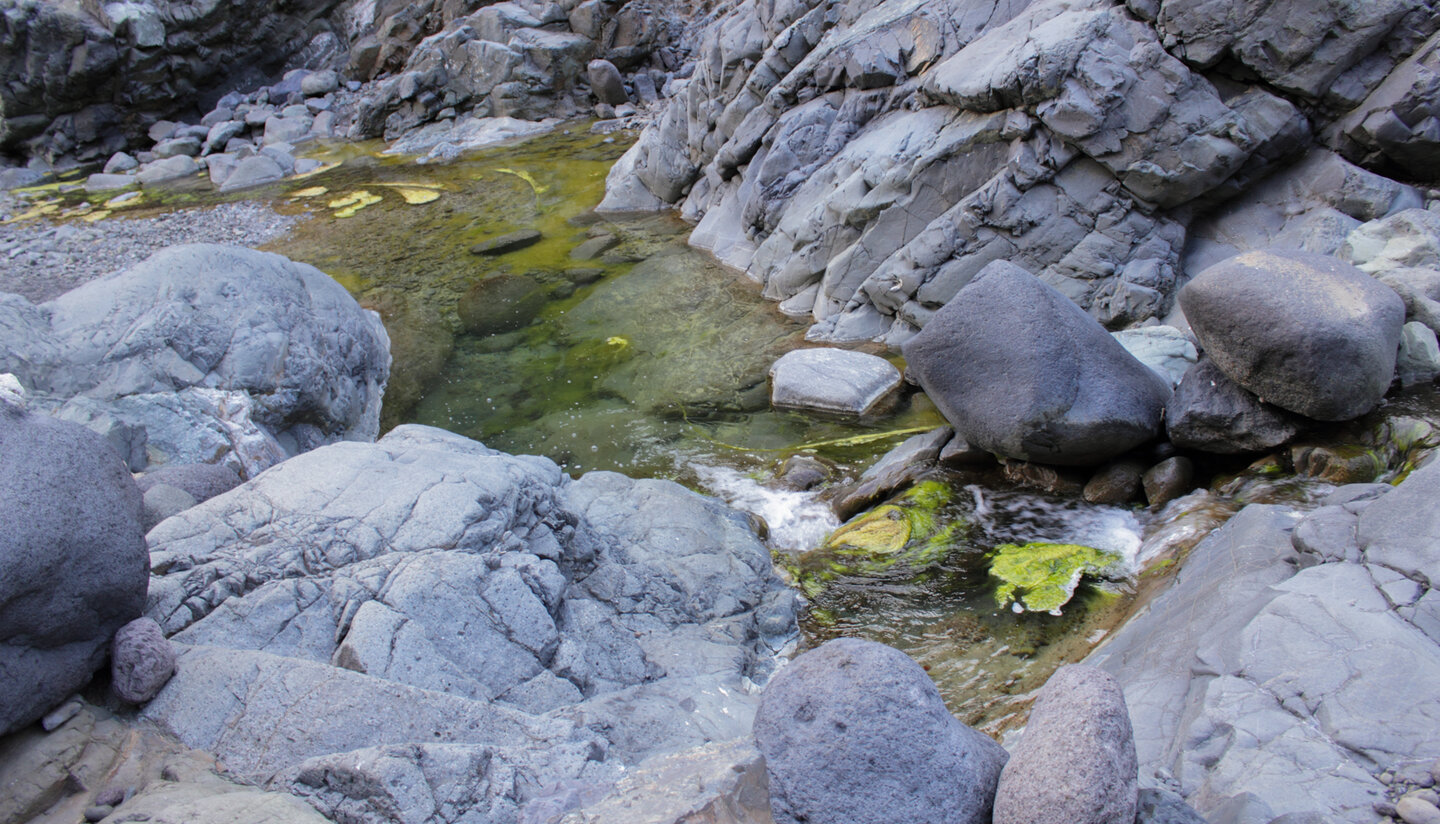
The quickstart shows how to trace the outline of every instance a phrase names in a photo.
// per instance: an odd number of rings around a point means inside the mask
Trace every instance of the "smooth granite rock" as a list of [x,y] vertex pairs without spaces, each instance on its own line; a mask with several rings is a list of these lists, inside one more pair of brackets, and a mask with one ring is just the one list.
[[1280,445],[1294,438],[1299,433],[1299,420],[1283,410],[1262,402],[1253,394],[1232,381],[1206,357],[1185,374],[1166,409],[1166,431],[1171,442],[1180,447],[1222,454],[1261,451]]
[[1133,358],[1101,326],[1060,293],[1014,265],[997,260],[980,273],[903,348],[910,369],[958,433],[972,444],[1005,457],[1062,465],[1097,464],[1159,435],[1164,407],[1170,396],[1168,382]]
[[1136,815],[1138,780],[1134,738],[1125,701],[1119,684],[1105,671],[1085,665],[1070,665],[1059,668],[1042,687],[1031,710],[1020,744],[1015,748],[1000,775],[994,805],[993,824],[1106,824],[1133,821]]
[[1330,257],[1286,251],[1256,251],[1231,258],[1200,273],[1180,291],[1180,303],[1205,352],[1219,370],[1264,401],[1311,418],[1330,421],[1352,419],[1372,409],[1384,395],[1394,375],[1395,359],[1406,312],[1402,300],[1391,290],[1359,270]]
[[996,783],[1008,756],[999,745],[951,716],[925,671],[903,653],[875,642],[838,638],[804,654],[780,671],[766,688],[755,722],[755,736],[770,778],[771,808],[776,824],[803,822],[848,822],[852,824],[902,824],[943,820],[971,824],[989,823]]
[[0,521],[4,526],[5,541],[0,542],[0,734],[8,734],[40,718],[84,685],[104,660],[115,631],[141,614],[146,594],[149,566],[141,520],[141,497],[122,461],[100,436],[80,426],[24,411],[5,401],[0,401]]

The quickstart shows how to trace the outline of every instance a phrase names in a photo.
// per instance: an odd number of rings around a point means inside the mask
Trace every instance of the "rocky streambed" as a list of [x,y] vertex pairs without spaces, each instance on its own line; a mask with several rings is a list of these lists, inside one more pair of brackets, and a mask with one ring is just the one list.
[[[1359,822],[1436,819],[1438,638],[1433,501],[1440,240],[1433,176],[1435,12],[1420,0],[1353,8],[1094,2],[766,2],[707,7],[525,2],[307,5],[241,36],[223,32],[271,8],[33,4],[4,11],[0,147],[27,164],[4,168],[6,282],[26,295],[0,294],[0,490],[7,528],[0,605],[0,780],[4,820],[648,821]],[[222,87],[204,61],[261,54],[266,85]],[[115,248],[77,260],[118,219]],[[86,59],[35,63],[55,43]],[[493,139],[547,136],[475,152]]]

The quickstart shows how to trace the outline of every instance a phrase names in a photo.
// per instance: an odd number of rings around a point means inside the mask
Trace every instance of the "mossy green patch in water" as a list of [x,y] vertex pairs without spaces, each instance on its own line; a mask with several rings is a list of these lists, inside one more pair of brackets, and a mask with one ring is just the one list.
[[1084,575],[1107,577],[1115,575],[1122,560],[1120,554],[1074,544],[1031,543],[1026,545],[1007,544],[996,547],[989,572],[1001,582],[996,588],[996,601],[1002,607],[1013,604],[1016,610],[1043,611],[1058,615],[1061,609],[1071,598]]
[[949,485],[940,481],[922,481],[892,500],[857,516],[833,532],[820,547],[804,554],[789,570],[800,587],[811,598],[817,597],[827,582],[841,576],[872,576],[898,571],[920,570],[943,559],[963,535],[968,524],[958,520],[941,525],[940,509],[951,502],[952,494]]

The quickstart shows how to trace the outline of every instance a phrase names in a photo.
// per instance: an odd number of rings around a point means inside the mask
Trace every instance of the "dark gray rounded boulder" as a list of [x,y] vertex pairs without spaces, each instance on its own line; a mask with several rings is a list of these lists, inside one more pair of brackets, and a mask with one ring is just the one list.
[[1019,267],[1003,260],[988,265],[903,346],[909,368],[960,436],[973,445],[1007,458],[1061,465],[1094,465],[1154,438],[1161,430],[1163,411],[1171,392],[1167,382],[1130,355],[1102,326],[1061,293]]
[[33,722],[85,684],[104,660],[114,631],[141,614],[147,590],[149,563],[141,525],[141,495],[119,457],[102,437],[78,425],[28,413],[0,400],[0,584],[0,736]]
[[1135,821],[1138,795],[1138,762],[1128,710],[1119,684],[1107,673],[1090,665],[1071,665],[1058,669],[1038,694],[1023,736],[1001,774],[994,804],[993,824],[1114,824]]
[[1405,318],[1405,304],[1394,291],[1353,266],[1327,256],[1287,251],[1253,251],[1232,257],[1201,272],[1179,292],[1180,306],[1206,353],[1223,373],[1265,402],[1321,421],[1350,420],[1376,407],[1394,377],[1396,354]]
[[1204,358],[1185,373],[1166,410],[1166,424],[1168,437],[1176,446],[1221,454],[1232,454],[1269,449],[1289,441],[1298,434],[1297,418],[1277,407],[1263,403],[1253,394],[1231,380],[1208,358]]
[[776,824],[923,824],[941,821],[957,824],[989,824],[996,782],[1008,755],[997,743],[950,716],[934,684],[921,667],[903,653],[881,644],[854,639],[837,639],[799,657],[772,679],[764,692],[753,728],[758,746],[765,758],[770,781],[771,807]]

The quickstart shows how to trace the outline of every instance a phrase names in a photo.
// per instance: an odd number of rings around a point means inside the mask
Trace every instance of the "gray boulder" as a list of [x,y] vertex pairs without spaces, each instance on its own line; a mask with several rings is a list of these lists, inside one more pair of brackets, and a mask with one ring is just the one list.
[[1013,264],[998,260],[985,268],[903,348],[908,364],[922,386],[956,430],[968,443],[1006,457],[1062,465],[1097,464],[1157,436],[1170,392],[1168,382],[1130,356],[1097,322],[1063,295]]
[[867,353],[831,348],[793,350],[776,361],[770,371],[772,404],[779,408],[794,408],[839,414],[863,416],[872,412],[900,386],[902,377],[898,369],[885,359]]
[[185,155],[177,155],[170,157],[152,161],[141,166],[135,177],[142,187],[152,186],[192,175],[199,171],[199,165],[193,158]]
[[73,424],[27,413],[4,401],[0,403],[0,523],[5,524],[5,540],[0,545],[0,708],[0,734],[7,734],[36,720],[84,685],[104,660],[116,629],[139,616],[145,601],[149,567],[142,530],[140,495],[121,460],[99,435]]
[[1267,450],[1291,440],[1299,433],[1298,421],[1285,411],[1263,402],[1228,378],[1206,357],[1185,374],[1166,409],[1166,431],[1171,442],[1180,447],[1222,454]]
[[1404,304],[1395,293],[1356,268],[1330,257],[1295,252],[1261,251],[1242,254],[1203,271],[1180,291],[1180,304],[1204,350],[1220,371],[1267,403],[1320,420],[1348,420],[1369,411],[1382,399],[1394,376],[1396,354],[1405,317]]
[[142,704],[150,700],[163,688],[175,671],[176,656],[158,624],[151,619],[142,617],[128,623],[116,631],[111,650],[111,688],[121,700],[134,704]]
[[[39,355],[25,356],[13,369],[35,394],[71,402],[79,418],[138,422],[155,427],[153,442],[183,445],[197,433],[214,429],[217,452],[180,448],[167,457],[178,462],[220,462],[228,452],[274,455],[276,437],[293,451],[344,438],[374,438],[378,432],[379,408],[389,369],[388,338],[376,314],[362,310],[342,287],[319,270],[276,255],[239,248],[204,244],[167,248],[116,277],[92,281],[40,307],[49,321],[41,340],[49,340],[61,357],[38,366]],[[5,345],[23,353],[34,348],[36,330],[16,323],[13,329],[0,326]],[[268,465],[264,460],[238,461],[243,466]]]
[[[671,483],[594,472],[573,483],[548,459],[503,455],[462,437],[426,427],[399,426],[376,444],[337,443],[291,459],[245,484],[164,521],[150,533],[156,576],[146,611],[182,646],[178,673],[143,714],[191,746],[214,752],[240,775],[301,795],[327,814],[416,823],[445,821],[451,805],[463,804],[492,820],[511,820],[534,789],[561,781],[613,782],[622,764],[745,734],[757,703],[744,684],[766,679],[773,656],[795,633],[795,596],[775,578],[768,553],[742,516]],[[424,799],[402,803],[417,779],[431,789]]]
[[193,506],[197,503],[195,498],[183,490],[166,484],[156,484],[145,490],[143,496],[143,528],[146,532],[165,519]]
[[589,62],[587,66],[587,75],[592,91],[600,102],[612,105],[618,105],[630,102],[620,73],[613,63],[603,59],[596,59]]
[[1090,666],[1072,665],[1059,668],[1047,681],[1035,701],[1020,744],[1013,751],[1000,776],[994,803],[993,824],[1106,824],[1135,821],[1139,777],[1134,740],[1127,707],[1119,684],[1106,672]]
[[[594,824],[601,822],[651,822],[658,824],[683,824],[696,821],[715,821],[730,824],[766,824],[771,821],[768,784],[765,762],[751,741],[742,740],[719,743],[650,759],[621,779],[607,795],[559,818],[558,824]],[[533,801],[525,810],[526,815],[538,816],[544,808]]]
[[184,491],[198,503],[227,492],[240,484],[243,480],[234,468],[226,465],[206,464],[170,464],[136,477],[136,483],[143,493],[155,485],[167,485]]
[[[1332,127],[1341,152],[1359,164],[1395,168],[1404,177],[1426,180],[1435,180],[1435,164],[1440,157],[1440,136],[1435,129],[1436,118],[1440,113],[1440,36],[1432,33],[1431,37],[1373,88],[1365,99]],[[1393,6],[1392,2],[1379,5]]]
[[264,154],[258,154],[239,161],[220,184],[220,191],[227,192],[274,182],[285,178],[286,172],[274,158]]
[[771,808],[776,824],[807,822],[847,822],[851,824],[903,824],[945,820],[967,824],[989,823],[996,783],[1007,758],[1004,748],[950,716],[935,686],[923,669],[902,652],[873,642],[841,638],[803,654],[778,673],[765,690],[753,730],[770,778]]

